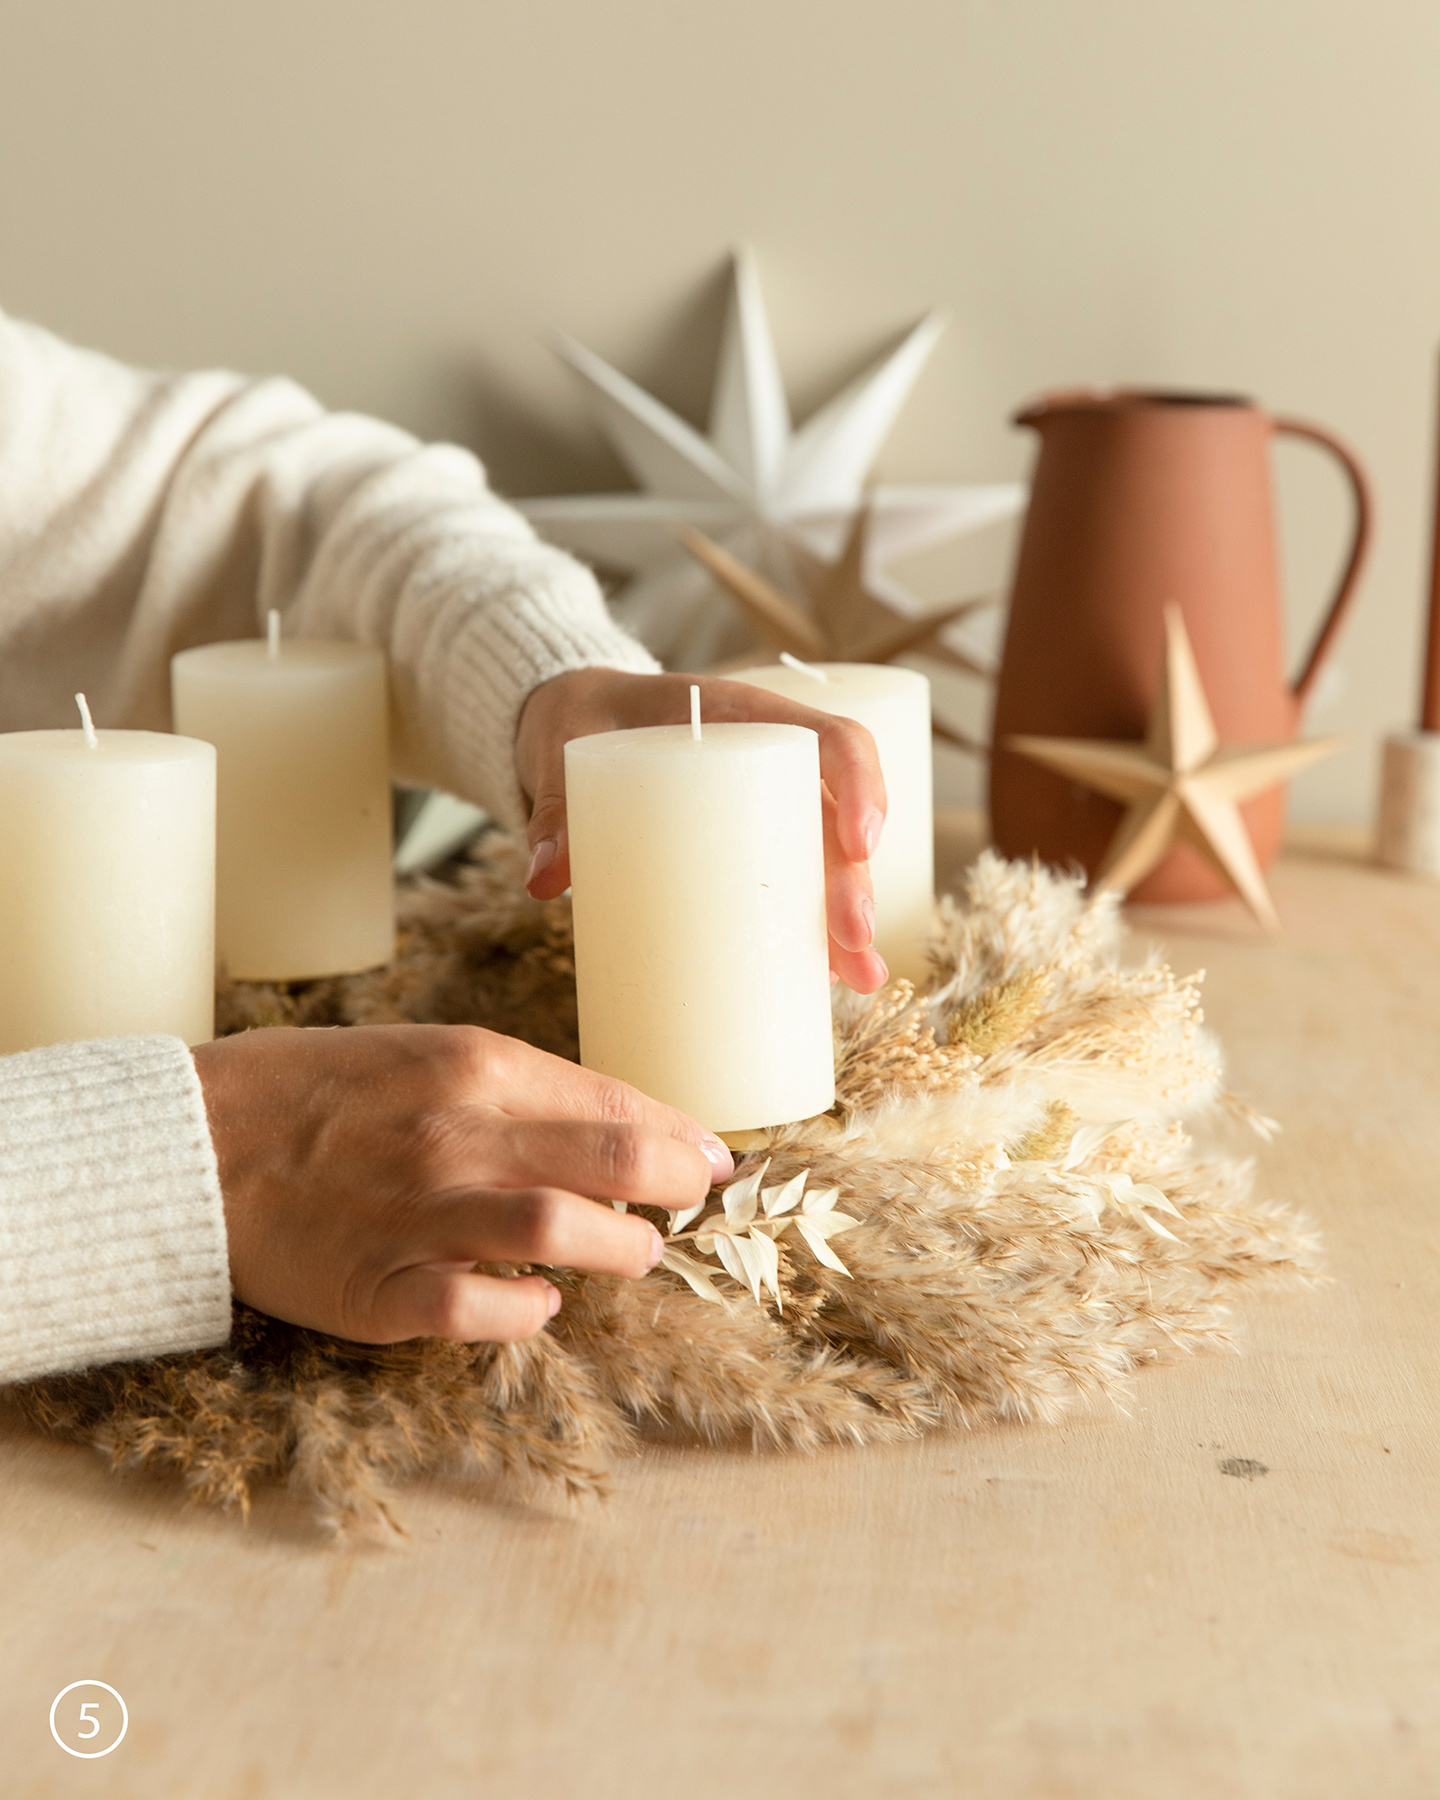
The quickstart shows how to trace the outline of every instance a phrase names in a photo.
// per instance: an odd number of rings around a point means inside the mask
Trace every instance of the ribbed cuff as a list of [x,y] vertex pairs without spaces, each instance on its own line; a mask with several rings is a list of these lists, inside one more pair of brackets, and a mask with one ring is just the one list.
[[225,1341],[230,1329],[230,1293],[223,1205],[201,1089],[189,1051],[176,1037],[146,1037],[63,1044],[0,1059],[0,1380],[11,1381],[98,1364],[213,1346]]
[[522,825],[527,812],[514,765],[514,743],[521,707],[535,687],[554,676],[579,668],[601,667],[654,674],[661,667],[648,651],[611,620],[594,578],[583,566],[549,551],[542,576],[518,591],[476,610],[449,647],[444,708],[450,754],[457,767],[473,773],[474,789],[488,796],[488,807],[505,825]]

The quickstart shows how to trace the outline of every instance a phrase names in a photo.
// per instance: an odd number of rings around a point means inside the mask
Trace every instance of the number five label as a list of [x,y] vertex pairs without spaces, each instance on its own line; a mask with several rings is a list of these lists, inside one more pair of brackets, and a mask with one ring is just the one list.
[[[107,1755],[116,1748],[123,1739],[128,1728],[128,1710],[122,1696],[114,1688],[103,1682],[90,1680],[71,1683],[57,1694],[50,1709],[49,1719],[50,1731],[56,1742],[67,1754],[84,1759],[93,1759]],[[76,1748],[61,1735],[62,1726],[57,1722],[57,1712],[66,1696],[79,1689],[100,1690],[114,1699],[119,1709],[119,1728],[112,1741],[99,1748],[87,1749]],[[97,1697],[78,1701],[78,1722],[71,1727],[67,1721],[64,1728],[80,1741],[92,1741],[100,1738],[103,1728],[101,1716],[102,1701]]]

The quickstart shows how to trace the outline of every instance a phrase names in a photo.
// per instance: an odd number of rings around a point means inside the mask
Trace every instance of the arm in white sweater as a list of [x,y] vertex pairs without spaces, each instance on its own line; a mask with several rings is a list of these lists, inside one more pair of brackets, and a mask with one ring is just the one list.
[[[269,608],[281,610],[289,634],[362,639],[388,653],[398,722],[396,774],[457,792],[512,822],[523,812],[512,755],[517,714],[533,686],[564,670],[588,666],[653,670],[652,658],[610,622],[593,577],[491,494],[478,461],[458,447],[424,447],[404,432],[362,416],[329,414],[293,383],[217,373],[162,375],[135,371],[0,315],[0,731],[73,724],[73,692],[83,687],[102,725],[168,729],[168,660],[178,648],[257,633]],[[0,1380],[221,1343],[230,1325],[224,1216],[200,1090],[189,1055],[176,1039],[132,1039],[52,1048],[0,1060]]]
[[222,1342],[230,1329],[230,1293],[221,1195],[200,1086],[189,1053],[178,1039],[154,1037],[67,1044],[0,1058],[0,1380],[14,1380],[104,1361],[197,1348]]
[[160,375],[130,369],[0,315],[0,730],[70,724],[75,690],[83,686],[101,725],[168,729],[170,656],[195,643],[260,634],[267,610],[280,609],[290,635],[360,638],[388,653],[398,724],[396,774],[457,792],[512,823],[523,813],[512,760],[516,719],[531,689],[562,670],[591,666],[653,671],[654,659],[610,621],[592,574],[570,556],[538,541],[526,520],[491,493],[477,459],[455,446],[424,446],[399,429],[356,415],[328,413],[292,382],[215,373]]

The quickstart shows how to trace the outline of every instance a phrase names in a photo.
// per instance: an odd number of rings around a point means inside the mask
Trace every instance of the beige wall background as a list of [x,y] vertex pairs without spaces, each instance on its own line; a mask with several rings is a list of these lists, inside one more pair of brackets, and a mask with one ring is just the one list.
[[[133,361],[288,371],[334,406],[362,408],[478,449],[501,489],[516,495],[628,486],[544,334],[564,328],[699,423],[705,417],[730,245],[754,246],[795,411],[802,416],[934,302],[954,321],[887,444],[880,473],[892,480],[987,480],[1024,475],[1031,446],[1006,420],[1023,396],[1051,384],[1091,381],[1234,387],[1339,430],[1368,462],[1379,496],[1379,541],[1349,635],[1311,724],[1356,741],[1297,787],[1295,810],[1315,818],[1370,815],[1377,734],[1413,713],[1428,549],[1436,340],[1440,333],[1440,7],[1418,0],[974,0],[527,1],[367,0],[0,0],[0,306]],[[1341,482],[1314,452],[1278,450],[1293,644],[1298,652],[1330,581],[1347,526]],[[1005,580],[1011,540],[998,531],[905,572],[924,594]],[[944,769],[948,794],[973,791],[973,773],[957,758]],[[978,718],[984,696],[972,689],[948,700]]]

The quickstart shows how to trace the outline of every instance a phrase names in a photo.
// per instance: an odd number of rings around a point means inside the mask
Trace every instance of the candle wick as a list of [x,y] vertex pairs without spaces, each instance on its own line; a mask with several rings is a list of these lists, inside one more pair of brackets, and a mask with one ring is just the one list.
[[824,684],[828,683],[830,678],[825,671],[803,661],[789,652],[781,651],[779,655],[779,661],[786,666],[807,676],[819,683]]
[[692,684],[689,689],[690,699],[691,731],[694,741],[698,742],[702,741],[700,698],[700,690],[698,685]]
[[278,659],[280,647],[281,616],[278,610],[270,609],[267,614],[267,653],[270,660]]
[[83,693],[77,693],[74,697],[80,712],[85,739],[88,748],[92,750],[99,748],[98,734],[95,729],[86,697]]

